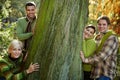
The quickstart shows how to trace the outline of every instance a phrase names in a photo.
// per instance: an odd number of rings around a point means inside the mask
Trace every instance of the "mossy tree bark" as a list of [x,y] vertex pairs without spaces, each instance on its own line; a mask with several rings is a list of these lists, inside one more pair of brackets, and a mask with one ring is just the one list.
[[36,25],[35,33],[33,38],[31,46],[28,52],[29,52],[26,64],[26,66],[27,68],[31,61],[40,63],[40,71],[38,72],[32,73],[34,74],[29,75],[28,80],[82,80],[82,64],[80,58],[79,53],[82,47],[82,33],[83,29],[87,22],[88,14],[88,0],[41,0],[41,2],[38,15],[38,19]]

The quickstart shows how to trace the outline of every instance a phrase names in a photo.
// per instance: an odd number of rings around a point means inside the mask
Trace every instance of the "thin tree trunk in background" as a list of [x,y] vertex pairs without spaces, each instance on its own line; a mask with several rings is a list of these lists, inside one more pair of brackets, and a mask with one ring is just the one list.
[[41,0],[38,16],[38,20],[36,24],[35,34],[33,39],[32,41],[32,45],[28,52],[29,52],[26,65],[27,68],[31,61],[36,62],[38,62],[40,65],[40,71],[29,75],[28,80],[83,80],[82,77],[82,63],[80,59],[79,53],[82,47],[82,33],[83,29],[87,22],[88,15],[88,0]]

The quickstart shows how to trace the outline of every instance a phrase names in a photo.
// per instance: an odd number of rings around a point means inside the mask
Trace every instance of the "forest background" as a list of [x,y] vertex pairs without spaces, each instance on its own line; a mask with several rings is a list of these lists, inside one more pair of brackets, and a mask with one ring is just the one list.
[[[18,0],[20,1],[12,0],[0,0],[0,52],[5,51],[6,51],[5,49],[7,48],[9,41],[11,41],[14,37],[14,31],[15,23],[19,17],[25,16],[25,12],[24,7],[25,2],[30,1],[28,0]],[[89,8],[88,6],[89,10],[88,19],[88,24],[92,24],[96,25],[96,19],[101,15],[107,15],[111,20],[111,24],[110,29],[113,29],[119,36],[120,34],[120,1],[118,0],[89,0]],[[40,0],[33,0],[37,5],[38,10],[39,10]]]
[[[0,52],[2,53],[6,53],[7,50],[6,50],[10,41],[15,38],[14,33],[15,35],[14,31],[16,24],[17,19],[23,16],[25,16],[25,13],[24,4],[28,1],[30,0],[18,0],[20,1],[12,0],[0,0]],[[88,11],[89,9],[87,24],[84,25],[90,24],[94,24],[96,27],[96,21],[99,16],[103,15],[107,15],[110,19],[111,20],[111,24],[110,29],[114,30],[118,35],[119,37],[120,33],[120,27],[119,29],[120,25],[120,1],[118,0],[89,0],[89,4],[85,6],[88,6]],[[40,1],[41,0],[31,0],[34,1],[37,5],[37,11],[39,11]]]

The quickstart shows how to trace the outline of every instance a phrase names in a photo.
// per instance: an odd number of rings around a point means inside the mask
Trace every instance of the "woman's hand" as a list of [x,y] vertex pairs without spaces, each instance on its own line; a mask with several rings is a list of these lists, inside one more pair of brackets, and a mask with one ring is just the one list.
[[84,62],[85,58],[84,55],[82,51],[80,51],[80,56],[83,62]]
[[80,52],[80,56],[82,60],[82,62],[87,63],[89,63],[88,59],[84,57],[84,54],[81,50]]
[[28,69],[26,70],[27,74],[29,74],[36,71],[39,71],[39,64],[37,63],[33,63],[35,64],[31,63]]

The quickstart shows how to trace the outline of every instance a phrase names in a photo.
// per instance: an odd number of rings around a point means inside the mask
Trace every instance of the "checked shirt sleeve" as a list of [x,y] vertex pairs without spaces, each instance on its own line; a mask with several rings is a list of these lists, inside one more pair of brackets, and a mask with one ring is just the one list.
[[92,57],[88,58],[89,63],[95,63],[106,60],[110,55],[117,55],[112,53],[117,53],[113,51],[117,51],[116,48],[117,50],[118,41],[116,37],[112,35],[112,36],[109,37],[105,42],[101,50],[97,53],[94,53],[96,54]]

